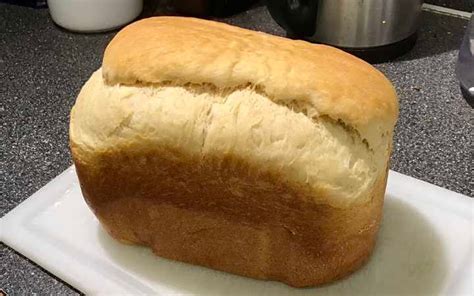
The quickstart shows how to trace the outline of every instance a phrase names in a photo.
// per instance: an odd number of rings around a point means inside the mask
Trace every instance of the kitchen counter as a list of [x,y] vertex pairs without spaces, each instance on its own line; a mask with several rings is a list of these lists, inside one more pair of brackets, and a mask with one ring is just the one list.
[[449,8],[457,9],[465,11],[471,11],[474,9],[474,5],[472,1],[473,0],[425,0],[425,3],[427,3],[442,6]]
[[[100,66],[102,54],[106,45],[116,32],[85,35],[64,31],[53,24],[46,10],[36,10],[12,5],[0,4],[0,185],[1,191],[0,218],[72,164],[68,148],[68,120],[69,112],[82,85],[94,70]],[[400,117],[397,127],[391,169],[470,196],[474,195],[471,152],[473,142],[474,118],[472,109],[462,98],[454,72],[457,53],[467,21],[458,18],[425,12],[417,44],[411,52],[396,61],[375,65],[393,81],[400,98]],[[74,294],[78,292],[5,245],[0,243],[0,288],[11,294]],[[252,10],[224,20],[226,22],[279,35],[285,33],[272,20],[264,7],[258,6]]]

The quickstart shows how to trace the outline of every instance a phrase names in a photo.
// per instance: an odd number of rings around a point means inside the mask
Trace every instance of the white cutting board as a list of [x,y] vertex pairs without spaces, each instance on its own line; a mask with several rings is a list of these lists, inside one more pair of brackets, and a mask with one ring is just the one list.
[[280,283],[255,280],[160,258],[154,255],[147,248],[120,244],[111,239],[102,229],[82,198],[74,167],[71,167],[2,218],[0,226],[0,237],[5,243],[86,294],[119,294],[192,295],[266,295],[270,296],[289,295],[473,295],[474,264],[473,260],[474,232],[473,226],[474,200],[470,198],[392,171],[389,177],[383,221],[375,251],[368,264],[348,278],[320,288],[295,289]]

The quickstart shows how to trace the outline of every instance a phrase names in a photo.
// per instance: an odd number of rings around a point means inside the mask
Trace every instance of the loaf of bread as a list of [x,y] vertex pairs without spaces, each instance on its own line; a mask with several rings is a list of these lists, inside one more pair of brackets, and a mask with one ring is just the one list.
[[106,48],[101,69],[95,72],[82,89],[72,110],[70,128],[70,147],[85,200],[111,236],[122,242],[148,246],[160,256],[254,278],[281,281],[295,287],[319,285],[344,277],[361,266],[371,254],[380,222],[394,127],[398,114],[398,103],[393,86],[380,72],[361,60],[335,48],[282,38],[210,21],[177,17],[155,17],[133,23],[119,32]]

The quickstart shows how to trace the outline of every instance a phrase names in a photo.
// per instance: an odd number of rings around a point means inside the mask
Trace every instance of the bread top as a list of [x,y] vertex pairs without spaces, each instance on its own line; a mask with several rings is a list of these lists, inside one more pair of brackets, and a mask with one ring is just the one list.
[[275,102],[306,113],[310,117],[328,116],[343,123],[357,131],[371,145],[376,146],[381,134],[392,130],[398,116],[398,102],[394,88],[385,76],[369,64],[353,56],[335,48],[323,45],[316,45],[303,41],[292,40],[211,21],[184,17],[154,17],[135,22],[119,32],[106,48],[102,65],[105,82],[110,85],[119,84],[132,85],[165,83],[174,85],[209,84],[219,89],[229,89],[245,87],[250,85],[258,89]]

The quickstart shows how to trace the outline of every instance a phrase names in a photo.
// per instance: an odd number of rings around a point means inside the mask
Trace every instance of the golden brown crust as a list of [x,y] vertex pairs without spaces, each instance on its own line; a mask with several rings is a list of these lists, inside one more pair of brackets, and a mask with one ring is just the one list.
[[103,74],[107,83],[114,84],[160,83],[165,82],[180,85],[190,83],[209,83],[221,88],[233,88],[250,84],[259,87],[275,102],[301,101],[316,109],[320,116],[326,115],[336,120],[341,120],[357,129],[370,142],[383,132],[392,128],[398,116],[398,103],[394,89],[384,75],[367,63],[338,49],[323,45],[316,45],[303,41],[297,41],[248,30],[216,22],[192,18],[176,17],[155,17],[138,21],[121,30],[110,43],[105,52],[103,62]]
[[[255,278],[281,281],[296,287],[313,286],[329,282],[351,273],[366,261],[373,248],[381,216],[386,175],[381,175],[372,191],[371,202],[345,209],[340,209],[304,201],[299,190],[275,182],[272,176],[261,176],[258,180],[249,176],[248,172],[254,170],[243,163],[235,165],[238,160],[230,160],[237,169],[230,171],[223,169],[230,164],[221,163],[221,170],[216,170],[216,164],[210,163],[205,165],[162,158],[157,154],[144,155],[131,152],[125,153],[100,155],[100,166],[93,169],[76,159],[75,164],[85,199],[108,232],[117,240],[150,246],[157,255],[169,258]],[[262,186],[262,181],[275,185],[270,187]]]

